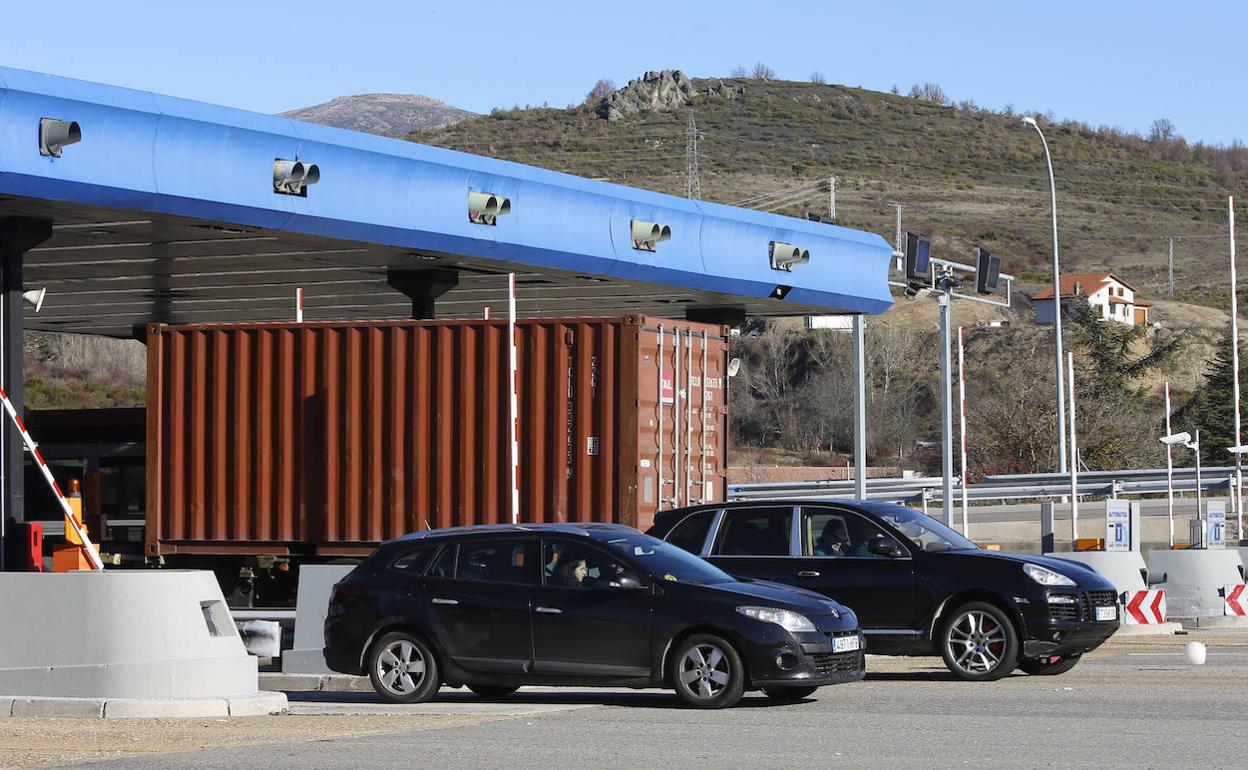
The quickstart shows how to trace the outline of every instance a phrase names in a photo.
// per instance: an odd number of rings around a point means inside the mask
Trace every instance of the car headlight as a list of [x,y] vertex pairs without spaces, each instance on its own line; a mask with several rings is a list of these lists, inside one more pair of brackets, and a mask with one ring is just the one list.
[[804,615],[788,610],[767,607],[743,606],[735,608],[739,613],[756,620],[775,624],[791,632],[816,632],[817,630],[813,623]]
[[1023,568],[1025,573],[1039,584],[1047,586],[1074,586],[1077,584],[1070,578],[1057,572],[1035,564],[1025,564]]

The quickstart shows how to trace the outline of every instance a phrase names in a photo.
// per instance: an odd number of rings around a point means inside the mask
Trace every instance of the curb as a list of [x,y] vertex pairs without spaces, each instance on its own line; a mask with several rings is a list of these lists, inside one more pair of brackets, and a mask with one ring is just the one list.
[[269,691],[290,692],[374,692],[369,677],[339,675],[279,673],[275,672],[260,672],[259,677],[260,685]]
[[1170,617],[1170,619],[1181,623],[1184,628],[1213,628],[1248,629],[1248,616],[1213,616],[1181,617]]
[[1116,637],[1154,636],[1175,634],[1182,630],[1183,624],[1176,622],[1166,622],[1159,624],[1147,624],[1133,625],[1123,624],[1110,640]]
[[239,717],[286,713],[289,709],[285,693],[261,691],[251,695],[219,698],[182,699],[90,698],[66,697],[27,697],[17,696],[0,698],[0,717],[120,718]]

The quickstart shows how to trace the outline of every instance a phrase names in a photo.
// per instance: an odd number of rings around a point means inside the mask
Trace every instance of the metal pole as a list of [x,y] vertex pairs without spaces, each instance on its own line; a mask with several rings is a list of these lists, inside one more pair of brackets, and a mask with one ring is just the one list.
[[1168,269],[1167,290],[1168,296],[1173,297],[1174,289],[1173,263],[1174,255],[1174,244],[1175,238],[1169,238],[1168,255]]
[[962,500],[962,534],[969,539],[967,480],[967,458],[966,417],[963,328],[958,326],[958,360],[959,382],[960,433],[961,455],[960,471]]
[[941,292],[939,296],[940,310],[941,376],[942,396],[942,511],[945,524],[952,528],[954,524],[952,509],[952,484],[953,468],[951,384],[950,339],[950,314],[952,294],[947,275],[942,277],[940,281]]
[[1195,441],[1193,447],[1196,457],[1196,497],[1197,519],[1201,519],[1203,514],[1201,495],[1202,490],[1201,475],[1200,436],[1200,432],[1198,428],[1195,432]]
[[1069,353],[1068,367],[1069,385],[1069,420],[1071,459],[1070,468],[1072,541],[1072,550],[1074,550],[1078,535],[1078,464],[1077,441],[1075,419],[1075,398],[1073,353]]
[[854,430],[855,498],[866,499],[866,481],[867,477],[866,458],[867,429],[865,407],[866,396],[865,381],[865,320],[861,314],[855,314],[853,318],[853,363],[855,383],[854,388]]
[[1053,271],[1055,346],[1056,376],[1056,396],[1058,412],[1059,472],[1066,473],[1067,469],[1065,400],[1064,393],[1061,290],[1060,283],[1059,250],[1057,234],[1057,205],[1053,169],[1047,141],[1034,118],[1024,118],[1024,122],[1033,127],[1040,136],[1044,149],[1050,184],[1052,219]]
[[1239,539],[1243,540],[1243,516],[1241,488],[1242,484],[1242,454],[1238,450],[1242,445],[1239,371],[1237,289],[1236,257],[1234,203],[1233,197],[1228,197],[1231,299],[1231,317],[1234,415],[1235,439],[1235,473],[1236,485],[1235,506],[1237,518],[1237,531]]
[[[1169,535],[1169,546],[1172,550],[1174,546],[1174,499],[1173,476],[1172,449],[1171,444],[1166,444],[1167,476],[1167,504]],[[1172,435],[1171,423],[1170,384],[1166,381],[1165,386],[1165,428],[1167,436]]]
[[518,457],[519,453],[517,436],[518,410],[517,382],[518,354],[516,339],[517,308],[516,304],[515,273],[510,273],[508,277],[508,324],[509,346],[509,371],[510,391],[509,400],[511,503],[511,515],[512,523],[518,523],[519,518],[520,498],[518,484]]

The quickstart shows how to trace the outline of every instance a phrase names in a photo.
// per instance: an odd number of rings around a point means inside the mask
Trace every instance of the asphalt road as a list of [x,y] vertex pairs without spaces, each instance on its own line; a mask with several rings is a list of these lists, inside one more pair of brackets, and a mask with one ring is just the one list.
[[[1208,632],[1199,636],[1126,640],[1092,656],[1063,677],[1033,677],[1017,674],[997,683],[973,684],[952,680],[934,659],[871,658],[866,682],[827,688],[805,703],[777,706],[759,696],[747,697],[737,709],[709,712],[679,708],[673,696],[661,692],[524,690],[508,700],[509,718],[481,724],[359,738],[342,738],[148,756],[90,766],[115,768],[410,768],[414,766],[462,767],[625,768],[665,766],[726,768],[860,766],[914,767],[999,766],[1042,767],[1243,766],[1244,727],[1248,709],[1248,639]],[[302,713],[349,713],[367,706],[370,699],[357,694],[293,697],[293,708]],[[1181,646],[1193,637],[1210,641],[1208,664],[1195,668],[1184,661]],[[469,706],[468,696],[444,692],[433,706],[441,712]]]

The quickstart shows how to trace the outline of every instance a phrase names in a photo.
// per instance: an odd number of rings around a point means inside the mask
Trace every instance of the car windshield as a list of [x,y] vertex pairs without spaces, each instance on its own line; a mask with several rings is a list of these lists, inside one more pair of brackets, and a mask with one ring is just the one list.
[[657,579],[686,583],[705,584],[732,582],[734,578],[706,561],[682,549],[652,537],[638,533],[616,535],[604,540],[606,544],[625,554],[648,571]]
[[867,511],[892,526],[904,535],[917,547],[926,551],[963,550],[978,549],[977,545],[935,519],[918,511],[903,506],[879,503],[869,503],[861,506]]

